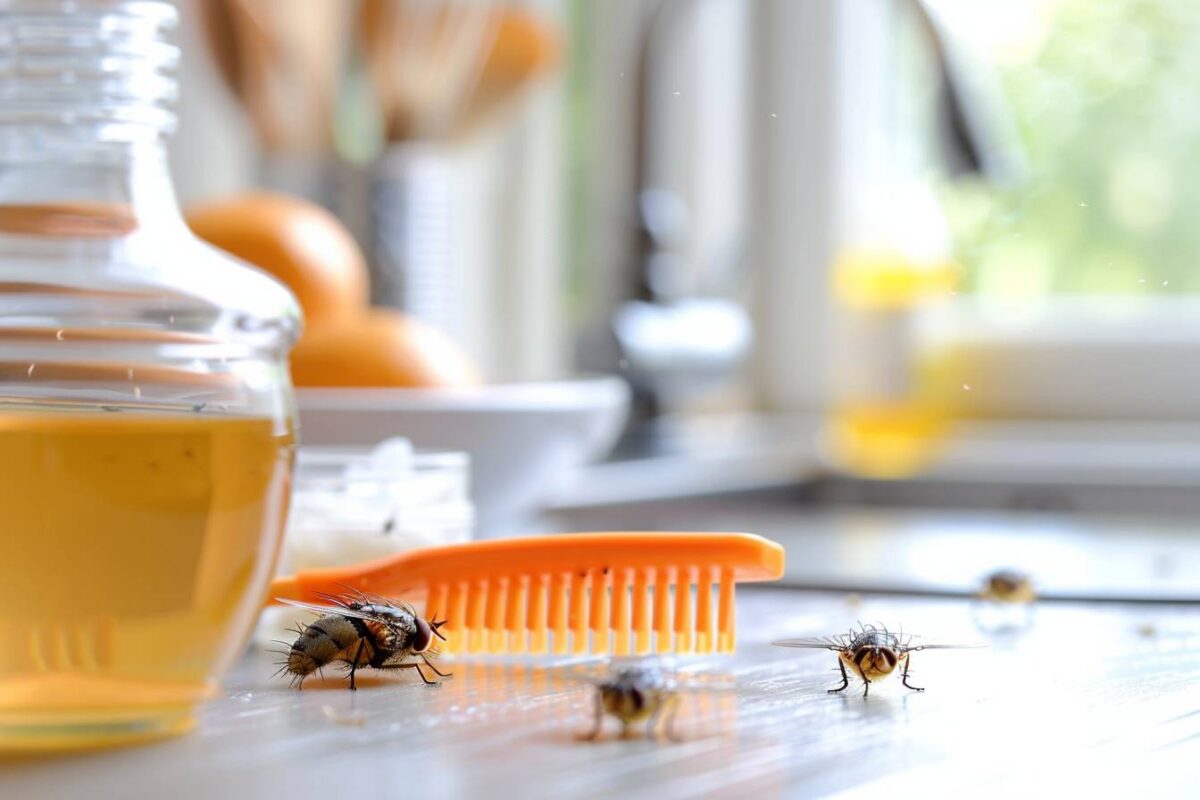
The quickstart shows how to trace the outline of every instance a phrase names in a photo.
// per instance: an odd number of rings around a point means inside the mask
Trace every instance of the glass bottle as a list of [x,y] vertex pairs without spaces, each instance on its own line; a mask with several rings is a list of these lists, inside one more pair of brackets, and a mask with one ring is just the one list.
[[852,474],[873,479],[905,478],[918,474],[934,462],[946,440],[951,417],[945,400],[931,393],[926,375],[932,370],[926,352],[927,328],[954,296],[960,271],[937,199],[924,181],[909,181],[875,185],[865,195],[870,199],[858,206],[853,227],[833,267],[836,370],[832,383],[834,404],[824,432],[829,453],[838,467]]
[[286,516],[293,457],[294,410],[286,357],[301,324],[295,299],[273,279],[202,244],[189,233],[177,209],[166,163],[164,139],[172,127],[178,49],[167,40],[178,12],[160,0],[0,0],[0,516],[5,551],[0,561],[0,749],[64,749],[136,741],[186,730],[223,669],[242,652],[273,571]]

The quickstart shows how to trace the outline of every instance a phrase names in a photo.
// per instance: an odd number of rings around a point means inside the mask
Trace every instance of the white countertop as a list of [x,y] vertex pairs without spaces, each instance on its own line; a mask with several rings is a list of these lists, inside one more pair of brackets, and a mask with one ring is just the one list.
[[[738,655],[679,660],[679,670],[737,680],[737,692],[689,693],[680,722],[683,744],[609,740],[590,745],[573,738],[590,725],[591,686],[572,676],[579,662],[478,660],[453,664],[454,677],[432,690],[410,676],[360,677],[361,691],[351,694],[336,677],[298,692],[272,676],[272,656],[252,650],[226,681],[224,694],[204,710],[198,730],[183,738],[141,748],[26,761],[0,759],[0,798],[238,798],[622,796],[663,798],[697,796],[801,797],[858,787],[874,798],[922,797],[930,786],[956,788],[974,797],[1034,790],[1039,797],[1060,783],[1065,796],[1081,796],[1089,786],[1110,797],[1114,787],[1169,797],[1187,795],[1200,751],[1200,605],[1162,601],[1200,598],[1200,539],[1190,519],[921,510],[812,508],[778,493],[561,511],[539,522],[540,528],[566,530],[643,529],[747,530],[781,541],[788,549],[788,572],[781,585],[745,588],[738,597]],[[832,653],[774,649],[772,638],[840,633],[861,618],[952,642],[979,638],[970,594],[982,573],[1005,565],[1028,570],[1044,594],[1064,599],[1038,604],[1034,628],[1018,639],[993,641],[989,649],[915,653],[914,680],[929,692],[910,694],[896,680],[875,688],[871,697],[826,695],[837,675]]]
[[878,620],[941,639],[975,639],[970,600],[864,596],[860,602],[841,594],[763,588],[741,592],[738,605],[740,645],[737,656],[679,662],[688,673],[710,670],[737,681],[738,690],[688,693],[678,725],[683,743],[574,739],[590,726],[591,687],[548,662],[458,662],[443,687],[427,688],[411,677],[360,677],[360,691],[351,694],[337,677],[296,691],[271,676],[270,656],[251,652],[228,680],[223,695],[205,709],[199,728],[187,737],[141,748],[23,761],[0,761],[0,795],[6,798],[163,798],[208,800],[399,797],[772,797],[810,796],[853,788],[870,797],[913,798],[961,791],[963,797],[1046,795],[1129,795],[1183,796],[1194,789],[1194,761],[1200,749],[1200,606],[1049,603],[1038,607],[1033,628],[1023,636],[977,650],[914,653],[913,681],[928,688],[923,695],[906,691],[896,679],[875,687],[865,701],[854,687],[842,696],[824,691],[836,683],[835,657],[824,651],[781,650],[767,644],[774,637],[836,633],[859,619]]

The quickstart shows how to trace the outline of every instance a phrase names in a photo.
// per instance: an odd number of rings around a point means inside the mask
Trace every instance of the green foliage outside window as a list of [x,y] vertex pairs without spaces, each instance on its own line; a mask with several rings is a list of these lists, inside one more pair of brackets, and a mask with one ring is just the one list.
[[1037,42],[1023,57],[997,61],[1002,85],[1020,137],[1026,169],[1020,181],[1003,188],[972,180],[956,183],[947,189],[945,207],[966,269],[969,289],[987,295],[1033,296],[1058,293],[1171,293],[1200,291],[1200,4],[1192,0],[1058,0],[1041,6],[1046,24]]

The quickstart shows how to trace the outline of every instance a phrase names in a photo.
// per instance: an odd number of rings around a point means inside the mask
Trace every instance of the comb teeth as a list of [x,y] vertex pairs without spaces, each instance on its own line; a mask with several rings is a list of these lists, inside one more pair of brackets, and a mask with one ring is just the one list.
[[426,616],[439,622],[443,651],[463,653],[612,653],[619,656],[634,654],[733,652],[735,643],[734,618],[735,581],[774,581],[784,574],[784,551],[780,545],[750,534],[659,532],[585,533],[476,541],[417,550],[362,564],[302,571],[274,579],[270,590],[274,602],[299,601],[318,604],[347,591],[401,599],[424,593]]
[[549,653],[562,654],[609,653],[619,656],[659,653],[728,653],[734,650],[734,570],[680,565],[676,566],[611,569],[603,568],[548,574],[495,575],[470,581],[436,582],[429,587],[427,617],[446,620],[444,653]]

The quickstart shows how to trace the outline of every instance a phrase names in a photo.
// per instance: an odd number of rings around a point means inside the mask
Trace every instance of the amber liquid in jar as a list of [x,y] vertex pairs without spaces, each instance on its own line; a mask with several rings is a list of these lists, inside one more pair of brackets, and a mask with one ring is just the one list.
[[190,725],[194,706],[214,691],[211,677],[237,656],[264,598],[258,595],[274,567],[287,509],[294,436],[273,419],[194,413],[96,409],[84,411],[0,410],[0,503],[4,509],[3,556],[0,560],[0,717],[0,731],[9,746],[53,749],[57,725],[63,725],[65,746],[80,747],[80,730],[94,727],[97,743],[112,744],[114,729],[130,739],[173,733]]

